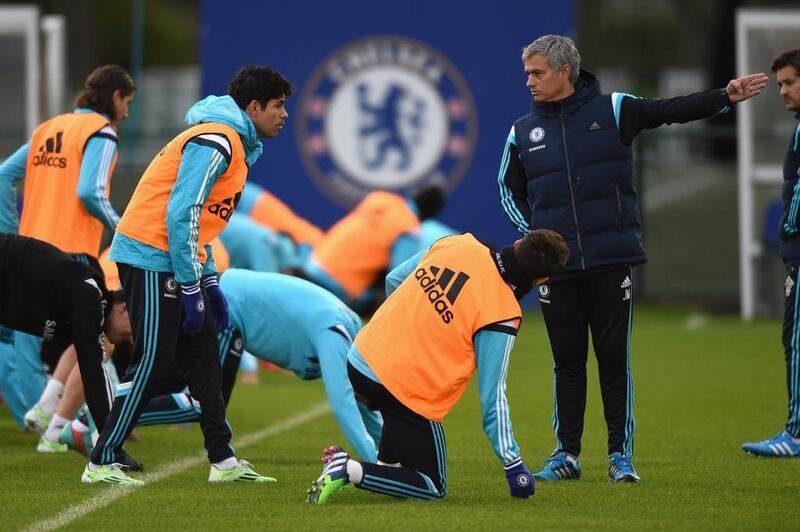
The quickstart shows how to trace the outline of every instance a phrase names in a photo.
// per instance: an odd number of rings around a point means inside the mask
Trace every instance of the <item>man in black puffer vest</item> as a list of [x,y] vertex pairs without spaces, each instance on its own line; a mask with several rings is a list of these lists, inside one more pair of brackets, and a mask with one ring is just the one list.
[[632,289],[631,267],[647,262],[641,238],[641,224],[633,170],[632,141],[641,130],[711,117],[762,91],[769,78],[764,74],[754,74],[729,81],[727,87],[668,99],[643,99],[623,93],[602,94],[595,76],[580,68],[580,57],[573,41],[564,36],[546,35],[526,46],[522,56],[527,82],[534,99],[533,111],[515,122],[507,139],[498,180],[501,204],[507,216],[522,234],[535,229],[551,229],[563,235],[571,250],[570,260],[561,274],[539,288],[539,296],[555,362],[554,423],[557,439],[557,449],[535,476],[542,480],[560,480],[581,477],[579,457],[586,399],[586,369],[589,329],[597,357],[605,417],[608,429],[609,477],[614,481],[640,481],[632,463],[634,427],[632,377],[630,373],[630,341],[632,318]]

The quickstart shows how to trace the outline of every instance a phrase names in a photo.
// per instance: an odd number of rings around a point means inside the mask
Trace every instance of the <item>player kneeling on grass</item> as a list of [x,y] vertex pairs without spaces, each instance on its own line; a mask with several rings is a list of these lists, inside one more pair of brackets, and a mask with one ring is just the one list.
[[468,233],[443,238],[394,269],[385,279],[388,298],[358,335],[348,357],[348,373],[358,398],[382,413],[384,423],[377,464],[355,461],[338,446],[323,450],[324,469],[307,494],[309,503],[322,504],[346,485],[402,498],[435,499],[444,497],[447,489],[445,440],[441,422],[462,394],[473,372],[477,369],[484,429],[504,467],[511,496],[527,498],[535,492],[534,479],[524,465],[513,432],[504,388],[511,348],[521,320],[519,301],[531,288],[562,269],[570,254],[562,236],[550,230],[537,230],[499,251],[491,251]]
[[[244,349],[261,359],[292,372],[303,380],[322,378],[335,417],[342,431],[361,459],[371,462],[377,461],[376,444],[380,437],[382,425],[380,416],[356,401],[347,371],[347,356],[354,338],[363,325],[361,319],[333,294],[310,282],[282,274],[229,269],[220,278],[220,287],[228,303],[230,326],[219,333],[223,396],[228,404]],[[139,419],[139,425],[196,421],[199,414],[189,393],[176,393],[152,398]],[[172,389],[182,390],[187,383],[179,382]]]

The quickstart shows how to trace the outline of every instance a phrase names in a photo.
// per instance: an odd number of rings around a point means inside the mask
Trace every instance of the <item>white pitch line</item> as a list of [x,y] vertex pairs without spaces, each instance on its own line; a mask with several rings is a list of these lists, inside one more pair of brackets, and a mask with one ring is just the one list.
[[[72,505],[54,517],[33,523],[27,530],[31,532],[48,531],[62,527],[89,513],[107,506],[119,499],[133,492],[141,486],[124,487],[117,485],[112,485],[91,499],[76,505]],[[287,431],[330,411],[328,402],[320,403],[297,415],[253,433],[244,435],[235,442],[234,447],[238,450],[247,447],[264,439]],[[207,461],[207,456],[204,452],[194,456],[175,461],[152,473],[145,475],[141,478],[145,483],[144,487],[179,473],[189,468]]]

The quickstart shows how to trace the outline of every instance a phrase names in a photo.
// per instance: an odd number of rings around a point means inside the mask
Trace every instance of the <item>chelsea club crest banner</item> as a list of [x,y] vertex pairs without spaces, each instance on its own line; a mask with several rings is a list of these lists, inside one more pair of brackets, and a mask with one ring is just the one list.
[[320,62],[302,89],[301,104],[295,130],[297,145],[305,167],[318,187],[330,198],[344,206],[354,205],[369,189],[384,188],[410,193],[428,184],[437,184],[448,190],[454,189],[463,176],[474,153],[477,134],[477,111],[468,85],[456,67],[444,56],[422,42],[402,36],[370,36],[349,43]]
[[431,183],[448,190],[448,202],[439,220],[459,231],[469,231],[491,244],[504,245],[517,236],[498,203],[497,180],[504,145],[512,123],[530,110],[531,100],[521,62],[522,48],[544,33],[573,35],[574,3],[507,0],[500,2],[410,1],[374,2],[351,0],[295,3],[242,0],[224,3],[204,0],[202,11],[202,94],[226,94],[228,82],[242,64],[263,64],[278,70],[292,82],[296,90],[288,101],[289,120],[277,139],[264,139],[264,154],[250,170],[249,179],[269,189],[302,216],[326,229],[371,190],[386,189],[409,195]]

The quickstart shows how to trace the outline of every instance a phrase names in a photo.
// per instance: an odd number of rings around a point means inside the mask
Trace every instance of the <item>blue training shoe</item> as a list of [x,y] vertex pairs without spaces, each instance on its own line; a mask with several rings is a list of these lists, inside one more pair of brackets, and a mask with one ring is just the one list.
[[543,469],[533,475],[536,480],[552,481],[574,479],[580,479],[582,474],[580,462],[578,458],[562,451],[555,453],[549,458],[544,461],[545,465]]
[[790,433],[783,431],[782,433],[769,439],[763,441],[743,444],[743,450],[748,453],[760,456],[769,457],[796,457],[800,456],[800,439],[793,437]]
[[630,482],[637,483],[641,480],[634,468],[631,460],[629,456],[623,453],[615,452],[609,457],[609,466],[608,475],[610,480],[614,482]]

